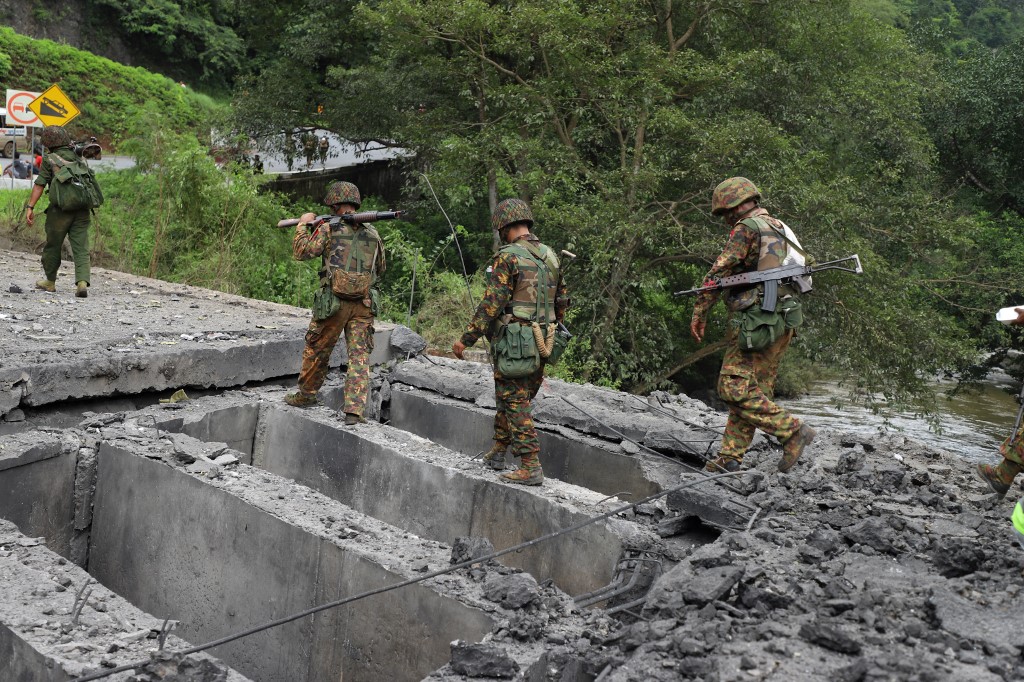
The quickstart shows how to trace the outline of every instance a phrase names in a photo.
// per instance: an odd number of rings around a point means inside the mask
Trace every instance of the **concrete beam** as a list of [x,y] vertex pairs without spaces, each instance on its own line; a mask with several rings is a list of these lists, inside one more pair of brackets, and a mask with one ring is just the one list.
[[[406,432],[377,424],[344,429],[329,410],[288,408],[271,401],[262,414],[253,457],[255,465],[307,485],[362,512],[426,538],[451,544],[458,536],[481,536],[489,538],[498,550],[568,527],[587,517],[608,510],[599,504],[607,495],[551,480],[536,489],[498,482],[494,473],[463,456]],[[550,578],[570,595],[596,590],[610,582],[618,560],[624,548],[649,549],[658,542],[654,535],[632,523],[612,519],[502,558],[512,565],[528,571],[540,581]]]
[[[131,429],[103,429],[90,556],[90,568],[99,579],[150,612],[181,620],[181,634],[201,642],[295,611],[410,577],[424,564],[436,569],[446,564],[448,554],[435,543],[415,538],[276,476],[241,465],[213,479],[187,474],[174,466],[172,452],[189,438],[176,435],[174,447],[165,440],[141,445]],[[256,680],[385,679],[419,679],[446,662],[451,639],[479,640],[493,627],[493,605],[478,597],[481,588],[456,575],[434,586],[416,585],[304,619],[218,648],[221,657]],[[164,456],[165,463],[147,458]]]
[[51,549],[65,557],[70,557],[74,534],[75,498],[74,494],[77,448],[66,447],[60,436],[52,433],[38,432],[30,434],[17,434],[0,437],[0,518],[13,522],[22,533],[32,537],[44,537]]
[[[163,621],[141,611],[102,585],[96,584],[86,572],[57,555],[37,541],[18,532],[12,523],[0,519],[0,680],[7,682],[62,682],[85,673],[147,659]],[[88,582],[92,583],[76,621],[73,611],[77,595]],[[191,645],[172,634],[167,641],[167,648],[181,650]],[[227,674],[228,682],[247,682],[245,677],[217,663]],[[126,680],[131,674],[124,673],[108,678],[114,682]],[[196,657],[217,662],[205,654]]]

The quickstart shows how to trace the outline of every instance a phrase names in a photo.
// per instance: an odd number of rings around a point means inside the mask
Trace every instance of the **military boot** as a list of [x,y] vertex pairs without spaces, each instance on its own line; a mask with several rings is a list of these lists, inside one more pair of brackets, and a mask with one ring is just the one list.
[[711,473],[718,473],[733,472],[739,470],[742,462],[741,458],[726,456],[719,456],[705,463],[704,471]]
[[357,424],[366,423],[366,419],[359,415],[352,413],[345,413],[344,425],[349,426],[355,425]]
[[544,475],[541,468],[531,468],[521,467],[513,471],[498,475],[500,479],[507,482],[530,486],[539,486],[543,484],[544,480]]
[[36,288],[42,290],[52,293],[56,291],[55,286],[55,281],[50,280],[46,279],[40,279],[35,284]]
[[979,464],[977,467],[977,472],[982,479],[988,486],[990,490],[1001,498],[1007,493],[1013,482],[1015,477],[1024,467],[1008,459],[1003,459],[998,466],[993,466],[986,464]]
[[783,445],[783,456],[779,463],[778,468],[779,472],[784,473],[791,469],[802,454],[806,446],[810,444],[816,436],[816,431],[807,424],[803,424],[798,431],[791,436]]
[[78,281],[76,284],[76,291],[75,296],[79,298],[86,298],[88,295],[88,283],[84,281]]
[[296,391],[286,395],[284,401],[289,405],[297,407],[305,407],[317,404],[317,397],[315,393],[311,394],[300,391]]
[[495,442],[490,450],[484,453],[483,458],[483,463],[488,467],[495,470],[504,470],[505,466],[505,457],[508,446],[506,444]]

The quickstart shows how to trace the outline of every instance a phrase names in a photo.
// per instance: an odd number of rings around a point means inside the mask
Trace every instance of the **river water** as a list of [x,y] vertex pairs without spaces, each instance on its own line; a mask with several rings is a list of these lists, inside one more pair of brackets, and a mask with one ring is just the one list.
[[[874,414],[870,409],[848,404],[848,389],[836,383],[822,382],[813,385],[809,393],[798,398],[780,399],[780,403],[798,417],[805,418],[813,425],[835,430],[872,435],[884,430],[901,433],[913,440],[959,454],[972,461],[995,461],[998,457],[998,445],[1012,432],[1019,406],[1014,398],[1019,388],[1007,374],[997,371],[991,374],[977,392],[962,392],[951,397],[945,393],[956,387],[955,382],[939,382],[940,396],[938,402],[940,429],[933,429],[925,418],[905,413]],[[837,400],[843,405],[842,410],[836,407]]]

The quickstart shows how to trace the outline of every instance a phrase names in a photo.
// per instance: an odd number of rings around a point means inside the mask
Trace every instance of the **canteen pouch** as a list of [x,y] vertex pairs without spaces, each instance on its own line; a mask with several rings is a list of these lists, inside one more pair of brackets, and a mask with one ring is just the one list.
[[732,324],[737,328],[737,341],[742,351],[757,352],[766,349],[782,336],[786,330],[786,322],[784,316],[778,311],[769,312],[763,310],[758,306],[752,306],[736,314]]
[[374,317],[378,317],[380,315],[381,305],[381,294],[377,289],[371,288],[369,291],[369,296],[371,303],[370,307],[371,309],[371,313]]
[[316,320],[324,320],[334,315],[340,310],[341,302],[338,297],[334,294],[331,288],[327,286],[323,286],[318,289],[314,295],[312,309],[313,318]]
[[571,334],[559,327],[555,334],[553,347],[549,356],[545,361],[548,365],[553,365],[557,364],[561,356],[565,350],[571,338]]
[[495,369],[504,378],[513,379],[526,377],[535,373],[541,366],[541,360],[531,325],[525,325],[514,321],[498,329],[498,338],[494,345]]
[[804,320],[802,309],[802,304],[796,297],[784,299],[778,303],[777,310],[784,319],[784,325],[786,330],[796,329],[802,325]]
[[339,268],[331,268],[331,288],[334,294],[343,299],[350,300],[360,300],[368,297],[372,278],[372,272],[348,272]]

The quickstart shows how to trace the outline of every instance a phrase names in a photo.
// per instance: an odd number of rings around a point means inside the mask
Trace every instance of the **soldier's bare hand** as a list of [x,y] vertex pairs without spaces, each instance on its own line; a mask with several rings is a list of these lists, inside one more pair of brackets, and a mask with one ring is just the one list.
[[459,359],[463,359],[463,354],[466,347],[461,341],[462,340],[458,340],[453,343],[452,350],[453,354]]
[[316,217],[316,213],[308,212],[303,214],[300,218],[300,222],[307,224],[311,223]]
[[691,320],[690,328],[691,336],[699,343],[701,343],[706,329],[706,322],[701,319],[695,318]]
[[1024,326],[1024,307],[1018,307],[1014,309],[1018,314],[1017,318],[1010,323],[1011,325],[1020,326]]
[[32,208],[26,208],[26,221],[28,226],[32,226],[34,222],[34,212]]

